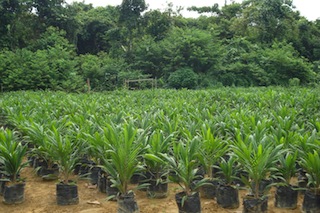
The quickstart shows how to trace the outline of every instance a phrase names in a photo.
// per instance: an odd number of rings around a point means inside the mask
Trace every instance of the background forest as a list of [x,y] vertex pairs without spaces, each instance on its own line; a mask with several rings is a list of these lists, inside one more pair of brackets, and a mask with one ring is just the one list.
[[0,83],[2,91],[47,89],[51,90],[86,91],[86,80],[90,79],[92,89],[96,91],[112,90],[123,86],[124,79],[157,78],[159,87],[182,88],[201,88],[223,86],[313,85],[318,84],[320,77],[320,20],[309,21],[295,10],[291,0],[245,0],[241,3],[233,3],[226,5],[214,5],[206,7],[192,7],[188,10],[197,11],[201,16],[197,18],[184,18],[170,3],[165,11],[148,10],[145,0],[123,0],[121,5],[94,8],[91,4],[77,3],[68,4],[63,0],[0,0]]

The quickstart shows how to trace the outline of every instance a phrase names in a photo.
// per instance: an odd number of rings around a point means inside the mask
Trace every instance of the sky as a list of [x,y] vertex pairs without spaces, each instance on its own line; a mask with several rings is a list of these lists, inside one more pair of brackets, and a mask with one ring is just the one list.
[[[220,6],[224,5],[225,0],[144,0],[149,5],[148,9],[158,9],[162,10],[167,7],[167,2],[172,2],[175,8],[177,6],[181,6],[186,9],[191,6],[199,6],[197,7],[206,6],[213,6],[216,2]],[[295,5],[297,10],[299,10],[301,15],[306,17],[308,20],[313,21],[320,17],[320,0],[293,0],[293,4]],[[91,3],[94,6],[102,6],[111,5],[115,6],[121,4],[122,0],[76,0],[77,1],[83,1],[87,4]],[[189,17],[194,17],[195,13],[188,12],[183,10],[182,15]],[[65,0],[69,3],[75,0]],[[234,0],[237,2],[241,2],[241,0]],[[227,0],[228,4],[231,0]]]

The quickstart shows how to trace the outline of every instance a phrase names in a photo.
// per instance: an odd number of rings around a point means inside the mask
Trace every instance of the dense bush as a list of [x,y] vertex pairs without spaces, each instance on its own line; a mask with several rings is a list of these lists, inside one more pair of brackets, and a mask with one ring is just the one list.
[[54,28],[48,28],[47,32],[42,35],[44,36],[28,48],[18,49],[14,51],[5,50],[0,53],[0,60],[1,58],[0,71],[1,85],[4,91],[21,90],[29,90],[44,89],[59,90],[74,91],[82,88],[84,84],[77,72],[76,68],[75,53],[74,47],[63,37],[64,33]]
[[180,89],[183,88],[192,89],[196,88],[197,84],[198,76],[191,68],[182,68],[170,74],[169,78],[168,79],[168,85],[172,88]]
[[123,79],[120,78],[120,72],[128,66],[122,59],[114,59],[110,57],[106,54],[102,52],[97,55],[85,54],[87,55],[81,55],[76,58],[79,76],[81,74],[83,82],[90,78],[90,83],[91,89],[95,91],[112,90],[121,85],[123,85]]
[[0,72],[1,86],[4,91],[27,90],[45,89],[73,91],[82,87],[84,83],[81,80],[75,69],[75,62],[69,53],[58,47],[54,47],[46,50],[39,50],[35,52],[25,49],[13,51],[4,51],[0,52],[0,58],[2,63],[0,65]]

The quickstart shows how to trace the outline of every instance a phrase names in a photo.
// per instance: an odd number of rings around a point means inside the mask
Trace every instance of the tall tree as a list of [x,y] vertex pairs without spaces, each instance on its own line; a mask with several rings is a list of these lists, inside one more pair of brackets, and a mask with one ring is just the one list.
[[140,22],[141,18],[141,13],[147,9],[147,6],[144,0],[123,0],[121,4],[118,8],[120,13],[119,20],[120,26],[121,24],[124,28],[126,32],[124,33],[128,35],[125,46],[123,46],[127,56],[128,61],[132,60],[132,55],[133,41],[134,33],[138,34],[140,30],[139,27]]
[[243,9],[243,13],[241,18],[236,20],[233,25],[234,29],[238,32],[238,35],[244,36],[248,36],[252,39],[258,42],[271,44],[274,39],[282,40],[286,38],[289,34],[288,32],[292,31],[292,26],[288,20],[289,19],[292,23],[294,16],[293,5],[291,0],[245,0],[242,4]]
[[163,40],[171,27],[173,23],[172,19],[169,14],[168,12],[163,12],[163,13],[158,10],[153,10],[146,12],[143,16],[143,23],[142,25],[145,30],[145,32],[155,38],[156,41]]
[[33,4],[34,10],[39,20],[42,33],[46,31],[49,26],[56,27],[67,32],[66,36],[70,42],[75,43],[76,41],[76,33],[78,32],[79,24],[75,18],[77,12],[76,8],[66,4],[66,0],[33,0]]
[[198,74],[207,74],[212,71],[219,68],[221,53],[221,49],[220,42],[214,30],[210,31],[201,30],[194,28],[181,28],[175,27],[171,29],[166,38],[160,41],[154,41],[154,39],[149,36],[144,37],[142,41],[137,44],[137,47],[134,51],[134,56],[136,68],[143,70],[145,74],[150,74],[154,77],[162,77],[166,78],[173,72],[181,68],[188,67],[195,71]]
[[34,14],[31,13],[32,7],[32,2],[27,0],[0,0],[0,48],[6,48],[13,49],[25,47],[27,44],[29,39],[32,39],[35,32],[34,26],[37,25]]
[[59,24],[60,18],[62,14],[61,13],[63,9],[63,4],[65,4],[65,0],[33,0],[33,6],[35,9],[35,11],[39,18],[43,24],[46,24],[46,27],[52,26],[57,27]]
[[[111,47],[115,45],[120,36],[117,34],[118,30],[117,31],[118,27],[117,23],[119,15],[118,11],[115,7],[111,6],[103,7],[92,8],[86,11],[79,12],[77,18],[80,23],[82,23],[81,29],[78,34],[78,38],[77,45],[78,53],[83,54],[89,53],[96,54],[101,51],[110,52]],[[112,36],[115,32],[118,36]]]

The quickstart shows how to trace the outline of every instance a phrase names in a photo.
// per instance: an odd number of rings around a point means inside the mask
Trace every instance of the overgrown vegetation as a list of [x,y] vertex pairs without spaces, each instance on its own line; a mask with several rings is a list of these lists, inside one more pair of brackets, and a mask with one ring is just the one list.
[[38,0],[26,1],[9,0],[0,2],[1,23],[0,32],[0,85],[2,91],[31,90],[49,90],[86,91],[86,80],[90,79],[91,89],[95,91],[112,90],[122,86],[124,79],[150,77],[160,79],[160,86],[179,88],[213,87],[219,85],[234,86],[305,85],[309,84],[313,85],[319,82],[320,34],[320,20],[309,21],[294,10],[292,1],[279,0],[267,1],[253,0],[221,6],[215,5],[201,8],[193,7],[189,9],[208,16],[203,15],[198,18],[184,18],[170,4],[163,12],[158,10],[147,10],[145,0],[123,1],[121,5],[93,8],[91,4],[79,3],[66,4],[64,0],[55,0],[44,3]]

